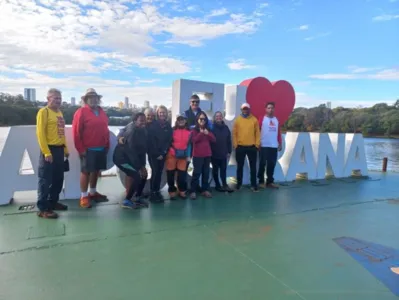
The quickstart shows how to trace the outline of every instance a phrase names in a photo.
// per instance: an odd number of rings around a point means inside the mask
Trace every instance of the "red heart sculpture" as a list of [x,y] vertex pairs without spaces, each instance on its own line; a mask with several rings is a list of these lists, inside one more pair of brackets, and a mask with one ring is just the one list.
[[240,85],[247,87],[246,98],[247,103],[249,103],[251,107],[251,112],[258,120],[265,115],[265,106],[267,102],[275,102],[275,114],[281,126],[287,121],[295,106],[295,92],[291,84],[283,79],[272,83],[267,79],[263,77],[255,77],[257,78],[248,79],[241,82]]

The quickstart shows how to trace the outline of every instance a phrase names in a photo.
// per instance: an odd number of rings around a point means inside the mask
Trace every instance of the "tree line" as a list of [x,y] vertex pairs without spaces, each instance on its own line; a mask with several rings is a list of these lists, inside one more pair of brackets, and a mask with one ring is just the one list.
[[[360,107],[352,108],[337,107],[333,109],[329,109],[326,105],[321,105],[311,108],[295,108],[289,119],[284,125],[282,131],[315,132],[359,133],[361,133],[366,136],[384,136],[388,137],[399,136],[399,98],[394,105],[389,105],[385,103],[378,103],[371,107],[365,108]],[[37,111],[47,103],[44,102],[33,102],[25,101],[22,95],[12,95],[0,93],[0,126],[31,125],[35,125]],[[119,109],[105,106],[105,110],[110,119],[110,126],[123,126],[130,122],[130,118],[134,112],[142,111],[142,109]],[[71,124],[74,113],[79,107],[63,102],[62,109],[67,124]]]

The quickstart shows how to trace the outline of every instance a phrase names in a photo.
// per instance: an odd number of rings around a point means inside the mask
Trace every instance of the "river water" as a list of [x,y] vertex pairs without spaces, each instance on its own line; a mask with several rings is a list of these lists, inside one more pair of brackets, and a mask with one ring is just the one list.
[[[399,139],[368,138],[367,137],[364,141],[365,145],[365,149],[368,166],[368,170],[380,171],[382,167],[382,161],[384,157],[388,157],[388,171],[399,172]],[[2,150],[9,131],[9,127],[0,127],[0,155]],[[33,172],[31,164],[28,157],[25,157],[21,169],[22,173],[31,173]],[[103,173],[107,174],[116,174],[115,167]],[[119,127],[110,127],[111,131],[118,132]]]

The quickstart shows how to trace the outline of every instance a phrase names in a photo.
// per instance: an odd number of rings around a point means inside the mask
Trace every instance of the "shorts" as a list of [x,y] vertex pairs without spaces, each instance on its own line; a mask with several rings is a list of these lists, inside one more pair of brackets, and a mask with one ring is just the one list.
[[177,159],[176,157],[169,154],[167,154],[166,159],[166,167],[167,171],[178,170],[182,171],[186,171],[187,161],[188,160],[184,158],[180,159]]
[[101,171],[107,169],[107,154],[105,150],[99,151],[91,150],[87,150],[85,155],[80,157],[81,167],[81,172],[84,173],[88,173]]

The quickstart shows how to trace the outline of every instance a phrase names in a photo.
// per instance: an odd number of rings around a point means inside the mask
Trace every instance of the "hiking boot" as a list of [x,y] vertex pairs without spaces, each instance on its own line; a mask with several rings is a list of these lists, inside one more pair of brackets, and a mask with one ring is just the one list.
[[90,199],[96,202],[97,203],[103,202],[107,202],[108,201],[107,196],[101,194],[97,192],[94,193],[96,194],[89,194]]
[[251,191],[254,192],[259,192],[258,187],[254,186],[256,187],[251,187]]
[[179,197],[183,199],[186,199],[187,197],[187,193],[184,191],[180,191],[179,193]]
[[52,209],[55,211],[66,211],[68,210],[68,206],[58,202],[52,205]]
[[133,201],[139,206],[148,208],[149,207],[149,203],[145,200],[144,199],[143,197],[139,197],[139,198],[136,199],[138,200]]
[[178,192],[169,192],[170,201],[171,200],[176,200],[178,194],[176,193]]
[[47,210],[49,211],[40,211],[37,213],[38,217],[48,219],[56,219],[58,218],[58,214],[55,212],[51,210]]
[[259,183],[259,188],[261,189],[265,189],[266,188],[266,184],[264,183]]
[[149,201],[155,203],[163,203],[164,201],[163,197],[162,196],[159,192],[155,192],[151,193],[151,194],[149,198]]
[[190,193],[190,199],[192,200],[196,200],[196,193],[194,192],[192,193]]
[[270,183],[265,186],[268,188],[278,189],[279,187],[279,186],[273,183]]
[[80,207],[83,208],[90,208],[92,207],[90,199],[90,197],[88,196],[84,197],[81,197],[80,200]]
[[201,193],[202,196],[206,198],[212,198],[212,194],[208,191],[205,191]]
[[216,186],[218,187],[215,187],[215,190],[219,192],[225,192],[225,189],[220,186]]

